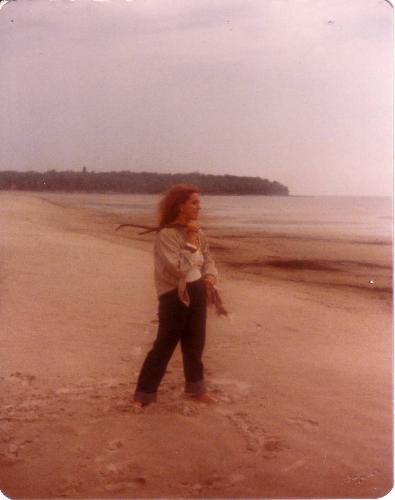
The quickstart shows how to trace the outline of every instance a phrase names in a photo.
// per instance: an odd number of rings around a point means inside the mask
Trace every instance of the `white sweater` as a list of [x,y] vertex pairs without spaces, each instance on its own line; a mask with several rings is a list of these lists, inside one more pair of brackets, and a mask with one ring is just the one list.
[[180,300],[189,306],[190,301],[186,286],[187,281],[192,281],[208,274],[218,277],[218,273],[203,231],[199,230],[200,249],[194,252],[186,247],[186,243],[187,233],[185,228],[176,227],[178,228],[165,228],[160,230],[156,238],[154,249],[155,277],[155,283],[158,295],[160,295],[174,289],[178,288],[178,293]]

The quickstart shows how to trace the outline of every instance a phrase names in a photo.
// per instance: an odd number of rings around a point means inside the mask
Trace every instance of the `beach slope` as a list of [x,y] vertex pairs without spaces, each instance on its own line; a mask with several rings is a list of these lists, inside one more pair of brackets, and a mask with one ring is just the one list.
[[222,319],[209,310],[205,363],[208,385],[219,401],[215,406],[205,407],[184,398],[182,362],[179,348],[171,361],[159,393],[159,401],[139,414],[133,413],[130,403],[141,364],[156,335],[156,302],[150,245],[139,245],[115,232],[113,219],[47,201],[37,194],[0,192],[0,313],[2,357],[0,365],[0,490],[10,498],[68,498],[261,497],[380,497],[392,488],[392,310],[388,300],[369,292],[286,279],[276,279],[275,273],[259,281],[247,273],[235,275],[222,263],[220,289],[231,316]]

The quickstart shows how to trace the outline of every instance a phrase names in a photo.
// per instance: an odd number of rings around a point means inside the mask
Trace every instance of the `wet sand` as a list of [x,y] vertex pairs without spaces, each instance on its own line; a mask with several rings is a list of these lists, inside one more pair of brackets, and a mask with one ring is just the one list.
[[[257,497],[342,498],[381,497],[392,488],[392,251],[390,240],[329,235],[271,233],[219,227],[217,222],[209,221],[207,232],[221,275],[220,290],[231,316],[222,318],[209,311],[205,364],[208,384],[219,401],[213,408],[197,405],[183,397],[182,359],[178,348],[159,391],[159,401],[136,415],[129,404],[141,364],[156,335],[156,302],[152,274],[152,236],[138,236],[130,229],[113,232],[118,223],[130,221],[127,215],[106,214],[69,206],[62,197],[0,192],[1,267],[0,272],[0,310],[2,357],[0,368],[0,490],[11,498],[164,498]],[[136,222],[153,222],[141,214]]]

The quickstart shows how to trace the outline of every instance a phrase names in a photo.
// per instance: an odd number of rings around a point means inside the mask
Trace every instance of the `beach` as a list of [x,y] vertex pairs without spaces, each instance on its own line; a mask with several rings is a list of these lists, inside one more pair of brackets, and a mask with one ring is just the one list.
[[[130,222],[131,214],[78,207],[81,196],[18,192],[0,192],[1,267],[0,272],[0,312],[2,356],[0,367],[0,490],[9,498],[285,498],[378,498],[392,489],[392,236],[356,235],[349,231],[322,231],[322,226],[306,230],[282,230],[224,225],[217,218],[206,215],[207,236],[220,273],[219,288],[229,317],[220,317],[209,309],[204,363],[208,387],[219,402],[209,407],[184,398],[182,360],[179,346],[171,361],[158,395],[158,402],[135,414],[130,405],[140,367],[155,338],[157,325],[157,299],[153,280],[152,235],[139,236],[136,230],[126,228],[116,232],[118,224]],[[136,212],[132,221],[144,224],[152,223],[152,216]]]

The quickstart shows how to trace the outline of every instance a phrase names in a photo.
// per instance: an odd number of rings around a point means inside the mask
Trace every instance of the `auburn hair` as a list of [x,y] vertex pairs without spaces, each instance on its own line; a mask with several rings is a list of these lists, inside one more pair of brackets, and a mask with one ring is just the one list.
[[199,193],[199,189],[197,186],[190,184],[177,184],[168,189],[159,203],[158,212],[159,226],[162,227],[171,223],[175,220],[179,213],[179,208],[180,204],[185,203],[193,193]]

